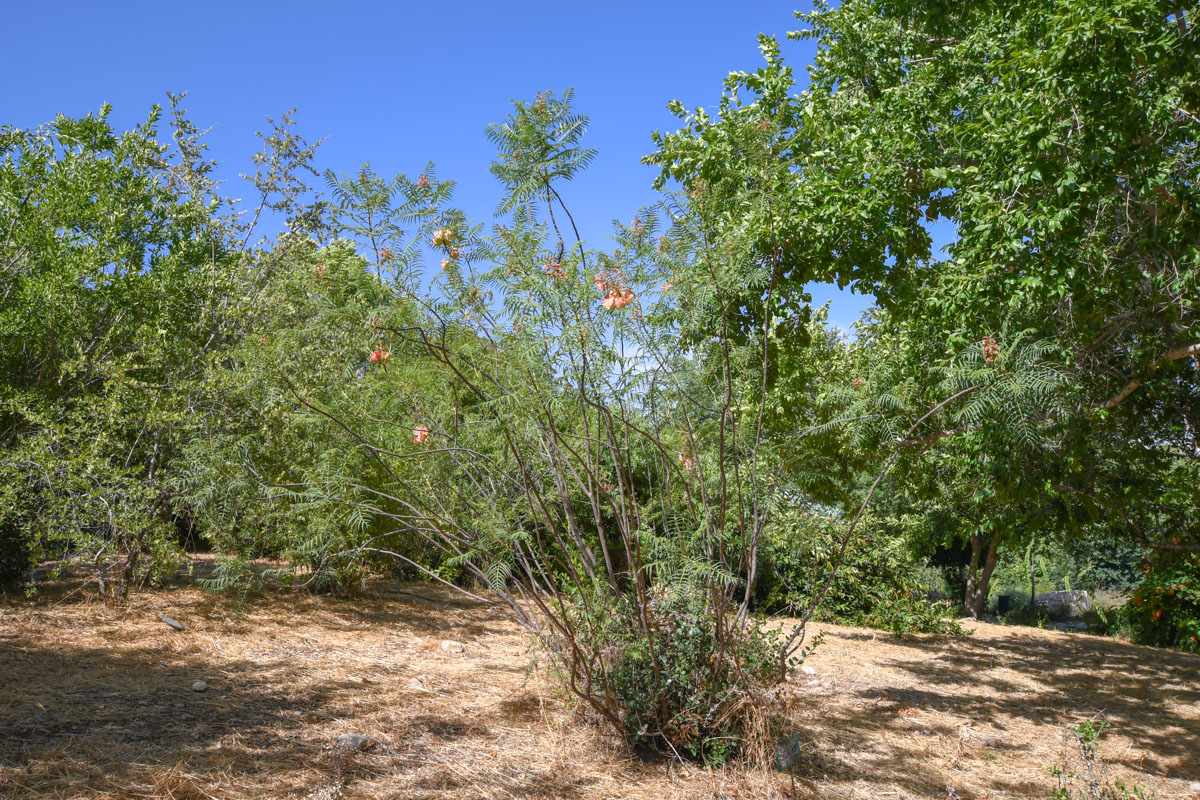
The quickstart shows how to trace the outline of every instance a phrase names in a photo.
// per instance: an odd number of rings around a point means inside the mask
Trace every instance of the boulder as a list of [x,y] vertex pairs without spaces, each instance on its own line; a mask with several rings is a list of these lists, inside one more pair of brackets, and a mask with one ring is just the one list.
[[1061,619],[1078,618],[1093,610],[1094,605],[1087,591],[1080,590],[1058,591],[1035,595],[1035,603],[1053,619]]

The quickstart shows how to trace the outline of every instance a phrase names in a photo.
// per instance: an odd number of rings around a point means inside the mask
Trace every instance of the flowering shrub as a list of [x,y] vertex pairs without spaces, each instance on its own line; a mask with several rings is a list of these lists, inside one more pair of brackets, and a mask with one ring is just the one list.
[[1193,652],[1200,652],[1200,553],[1185,553],[1157,552],[1147,558],[1143,566],[1145,578],[1124,608],[1133,640],[1138,643],[1179,648]]

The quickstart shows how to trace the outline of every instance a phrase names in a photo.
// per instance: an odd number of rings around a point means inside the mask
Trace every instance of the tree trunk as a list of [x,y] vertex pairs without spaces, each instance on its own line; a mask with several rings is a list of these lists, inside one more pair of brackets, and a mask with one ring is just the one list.
[[[998,559],[999,535],[993,535],[987,545],[986,557],[983,553],[983,543],[979,534],[971,534],[971,557],[964,598],[964,606],[969,616],[975,620],[982,616],[985,608],[990,580]],[[980,561],[983,555],[983,564],[981,570]]]
[[1033,546],[1031,543],[1029,550],[1029,560],[1030,580],[1031,592],[1029,602],[1029,607],[1033,608],[1035,604],[1036,590],[1036,572],[1033,554]]

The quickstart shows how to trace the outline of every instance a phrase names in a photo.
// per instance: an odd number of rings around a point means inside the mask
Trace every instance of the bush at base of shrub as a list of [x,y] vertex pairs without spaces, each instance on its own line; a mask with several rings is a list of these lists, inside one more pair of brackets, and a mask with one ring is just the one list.
[[[781,637],[778,630],[763,630],[752,617],[741,634],[730,630],[733,607],[719,621],[708,602],[688,592],[654,589],[642,620],[630,602],[611,614],[604,624],[604,656],[592,664],[587,676],[596,696],[604,697],[611,713],[619,720],[627,743],[715,765],[736,757],[752,761],[766,760],[759,751],[767,741],[772,702],[771,687],[779,682]],[[718,637],[718,626],[723,626],[726,635]]]

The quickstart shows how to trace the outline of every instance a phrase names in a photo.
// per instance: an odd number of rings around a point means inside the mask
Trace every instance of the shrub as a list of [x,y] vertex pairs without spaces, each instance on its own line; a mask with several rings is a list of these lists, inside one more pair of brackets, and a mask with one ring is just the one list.
[[[1056,788],[1050,796],[1050,800],[1073,800],[1077,798],[1091,800],[1145,800],[1147,796],[1139,785],[1127,786],[1118,780],[1110,782],[1105,764],[1098,758],[1096,744],[1102,734],[1110,725],[1105,721],[1093,718],[1074,725],[1068,730],[1079,746],[1079,771],[1073,771],[1069,765],[1058,765],[1050,768],[1050,772],[1056,779]],[[1081,784],[1083,789],[1076,790]]]
[[1146,577],[1122,610],[1134,642],[1148,645],[1175,647],[1192,652],[1200,652],[1200,553],[1170,552],[1157,551],[1146,558],[1143,567]]
[[[593,670],[591,680],[610,685],[627,742],[676,753],[712,764],[723,763],[735,754],[745,754],[745,747],[766,741],[768,692],[779,676],[778,654],[782,642],[778,631],[753,626],[725,640],[718,638],[722,620],[699,598],[684,592],[657,590],[647,610],[654,639],[644,637],[634,617],[636,610],[628,603],[618,614],[609,654],[610,666]],[[657,648],[657,666],[649,647]]]
[[[900,538],[887,535],[876,527],[864,526],[861,534],[853,540],[815,617],[830,622],[879,628],[899,636],[906,632],[963,633],[963,629],[950,616],[950,605],[928,599],[922,580],[923,571]],[[766,609],[774,611],[786,609],[796,613],[805,609],[829,572],[844,533],[843,526],[831,517],[797,511],[783,513],[769,528],[765,538],[766,569],[759,599]]]

